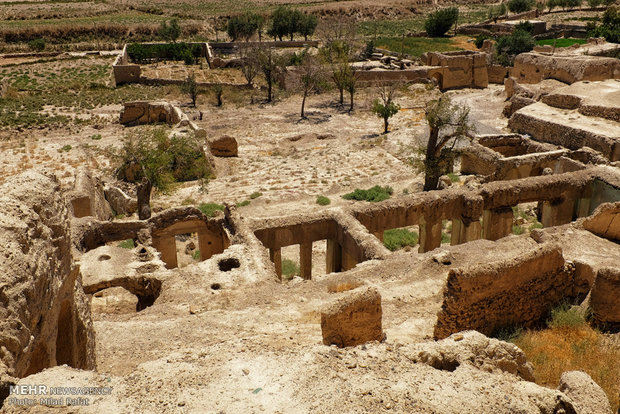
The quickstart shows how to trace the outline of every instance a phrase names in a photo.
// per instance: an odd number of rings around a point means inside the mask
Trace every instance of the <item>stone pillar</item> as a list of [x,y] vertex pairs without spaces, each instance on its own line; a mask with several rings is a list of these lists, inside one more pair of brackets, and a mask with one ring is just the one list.
[[452,220],[452,224],[451,245],[462,244],[471,241],[476,240],[481,238],[481,225],[479,220],[473,221],[468,223],[463,221],[461,218],[456,218]]
[[585,217],[589,216],[590,212],[591,198],[580,198],[576,200],[576,205],[575,209],[577,218]]
[[342,249],[342,271],[347,271],[353,268],[358,264],[357,260],[344,249]]
[[161,254],[161,260],[166,264],[166,268],[170,269],[178,267],[176,245],[176,240],[174,235],[163,235],[161,236],[153,236],[153,247],[158,250]]
[[217,236],[210,232],[205,230],[199,230],[198,233],[198,238],[199,248],[201,255],[201,260],[206,260],[215,254],[223,252],[222,244],[221,240]]
[[378,232],[374,232],[373,234],[382,242],[383,242],[384,232],[385,231],[380,231]]
[[274,263],[275,269],[277,275],[280,280],[282,279],[282,265],[281,252],[281,248],[274,249],[270,248],[269,251],[270,260]]
[[312,242],[307,243],[300,243],[300,276],[304,279],[311,280],[312,276]]
[[484,239],[492,240],[494,241],[507,236],[512,233],[513,215],[512,208],[510,206],[489,210],[484,210],[483,215],[482,231]]
[[340,245],[336,240],[332,239],[327,239],[326,262],[326,273],[328,274],[334,272],[342,272],[342,249]]
[[427,252],[441,246],[442,221],[441,219],[433,221],[426,218],[422,215],[419,226],[419,253]]
[[550,227],[568,223],[572,221],[575,203],[573,199],[559,199],[561,200],[544,201],[542,207],[542,215],[541,222],[544,227]]

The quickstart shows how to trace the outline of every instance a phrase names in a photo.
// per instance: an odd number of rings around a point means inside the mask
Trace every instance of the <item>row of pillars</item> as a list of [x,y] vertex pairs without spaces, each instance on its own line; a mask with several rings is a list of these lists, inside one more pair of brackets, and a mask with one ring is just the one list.
[[[495,209],[483,210],[482,223],[478,220],[471,220],[467,221],[460,218],[453,218],[452,223],[451,245],[457,245],[482,238],[494,241],[512,234],[513,218],[513,209],[509,206]],[[572,222],[574,216],[583,218],[589,214],[590,204],[590,199],[582,198],[575,201],[570,199],[562,199],[555,201],[545,201],[542,205],[542,215],[541,222],[544,227],[550,227]],[[432,221],[422,217],[420,221],[419,244],[420,242],[419,252],[423,253],[441,246],[442,226],[442,219]],[[374,234],[382,240],[382,232]]]
[[[152,241],[153,247],[161,253],[161,260],[166,264],[166,268],[170,269],[178,267],[176,241],[175,234],[165,234],[157,236],[153,236]],[[204,230],[200,230],[197,232],[198,238],[198,247],[201,257],[201,262],[208,259],[215,254],[222,253],[227,246],[224,240],[210,232]]]
[[[348,253],[340,244],[337,240],[331,239],[327,239],[326,262],[326,273],[338,272],[350,270],[357,265],[356,259]],[[313,242],[300,243],[300,277],[307,280],[312,280],[312,248]],[[281,248],[270,248],[269,251],[270,260],[274,263],[276,274],[280,280],[282,277],[282,259]]]

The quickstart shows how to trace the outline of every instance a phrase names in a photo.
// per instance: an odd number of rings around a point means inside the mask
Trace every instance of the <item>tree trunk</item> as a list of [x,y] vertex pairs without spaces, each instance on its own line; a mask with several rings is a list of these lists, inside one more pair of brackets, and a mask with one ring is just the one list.
[[270,75],[267,79],[268,89],[268,96],[267,101],[268,103],[272,102],[272,83],[273,81]]
[[340,97],[339,98],[339,104],[342,106],[344,102],[344,96],[343,98],[344,92],[344,88],[339,88]]
[[353,111],[354,107],[354,91],[351,90],[349,91],[350,95],[350,107],[349,111]]
[[144,178],[137,186],[137,194],[138,214],[140,220],[145,220],[151,218],[150,200],[152,185],[150,181]]
[[307,95],[307,91],[305,89],[304,91],[302,102],[301,111],[301,117],[304,118],[305,118],[305,113],[304,111],[305,107],[305,103]]
[[424,165],[425,165],[425,181],[423,191],[437,190],[440,176],[439,165],[439,161],[437,157],[436,150],[439,132],[439,129],[431,127],[429,137]]
[[388,117],[384,117],[384,134],[387,134],[388,132],[388,126],[389,124]]

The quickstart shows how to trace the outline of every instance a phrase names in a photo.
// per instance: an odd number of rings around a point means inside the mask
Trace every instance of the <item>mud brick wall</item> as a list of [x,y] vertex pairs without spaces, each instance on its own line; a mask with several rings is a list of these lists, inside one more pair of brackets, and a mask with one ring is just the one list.
[[476,330],[488,336],[499,328],[514,326],[533,326],[547,317],[550,310],[571,295],[573,283],[573,268],[565,263],[561,249],[558,245],[550,243],[536,247],[525,255],[504,259],[493,263],[483,264],[465,269],[457,268],[450,270],[444,294],[444,299],[434,332],[435,339],[445,338],[453,333],[465,330]]

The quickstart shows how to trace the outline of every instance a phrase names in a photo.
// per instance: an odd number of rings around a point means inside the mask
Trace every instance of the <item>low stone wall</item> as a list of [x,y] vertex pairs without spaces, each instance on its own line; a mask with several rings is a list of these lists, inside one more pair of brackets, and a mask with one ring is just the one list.
[[124,125],[131,126],[156,123],[164,122],[170,125],[174,125],[187,118],[183,112],[177,107],[167,102],[139,101],[134,101],[130,102],[125,102],[123,109],[120,114],[120,123]]
[[573,290],[573,269],[566,265],[559,245],[547,244],[538,246],[526,254],[464,269],[451,269],[444,292],[444,299],[434,332],[435,339],[441,339],[460,331],[474,329],[488,336],[498,329],[516,325],[527,327],[534,326],[545,319],[552,308],[556,306],[571,295]]

